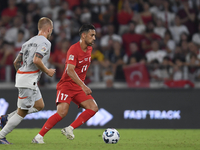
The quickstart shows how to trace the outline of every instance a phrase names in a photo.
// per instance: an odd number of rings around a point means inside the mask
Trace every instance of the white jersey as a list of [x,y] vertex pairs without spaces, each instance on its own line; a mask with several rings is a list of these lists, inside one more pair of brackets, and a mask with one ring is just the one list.
[[41,73],[42,73],[33,62],[33,60],[35,53],[36,53],[40,54],[43,58],[42,59],[42,63],[43,61],[44,65],[46,64],[50,56],[51,43],[43,36],[35,36],[33,37],[22,45],[22,48],[20,52],[23,56],[23,63],[21,67],[18,70],[16,74],[16,80],[15,87],[25,88],[36,89],[37,87],[37,82],[39,81]]

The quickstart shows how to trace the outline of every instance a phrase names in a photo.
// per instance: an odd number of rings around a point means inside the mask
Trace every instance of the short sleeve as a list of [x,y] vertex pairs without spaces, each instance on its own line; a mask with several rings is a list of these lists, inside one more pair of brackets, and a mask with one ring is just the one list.
[[37,53],[44,57],[47,53],[49,51],[48,46],[46,43],[44,43],[40,44],[37,48],[36,53]]
[[77,61],[77,56],[78,58],[77,54],[76,49],[75,49],[72,47],[71,46],[67,53],[66,63],[69,64],[75,65],[76,67]]

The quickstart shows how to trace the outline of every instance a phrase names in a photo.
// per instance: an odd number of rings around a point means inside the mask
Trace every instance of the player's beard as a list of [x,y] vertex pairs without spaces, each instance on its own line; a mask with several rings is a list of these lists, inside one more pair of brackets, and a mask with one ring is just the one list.
[[90,42],[85,41],[87,42],[86,43],[88,46],[92,46],[94,43],[94,41]]

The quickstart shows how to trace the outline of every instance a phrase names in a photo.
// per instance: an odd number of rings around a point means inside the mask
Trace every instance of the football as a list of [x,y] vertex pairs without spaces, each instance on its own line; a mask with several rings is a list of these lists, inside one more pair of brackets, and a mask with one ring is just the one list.
[[105,143],[110,144],[115,144],[119,141],[120,137],[119,133],[116,129],[112,128],[107,128],[109,129],[106,129],[103,133],[102,137]]

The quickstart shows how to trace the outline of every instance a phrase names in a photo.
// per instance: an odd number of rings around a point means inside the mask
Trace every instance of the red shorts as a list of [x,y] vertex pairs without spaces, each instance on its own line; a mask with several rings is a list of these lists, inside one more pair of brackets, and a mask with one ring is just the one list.
[[64,90],[60,89],[62,90],[57,90],[56,106],[59,103],[64,103],[62,102],[70,104],[71,100],[72,101],[79,106],[81,102],[82,103],[84,101],[88,100],[89,99],[94,99],[91,95],[87,95],[84,93],[85,92],[81,90],[79,91],[68,90]]

